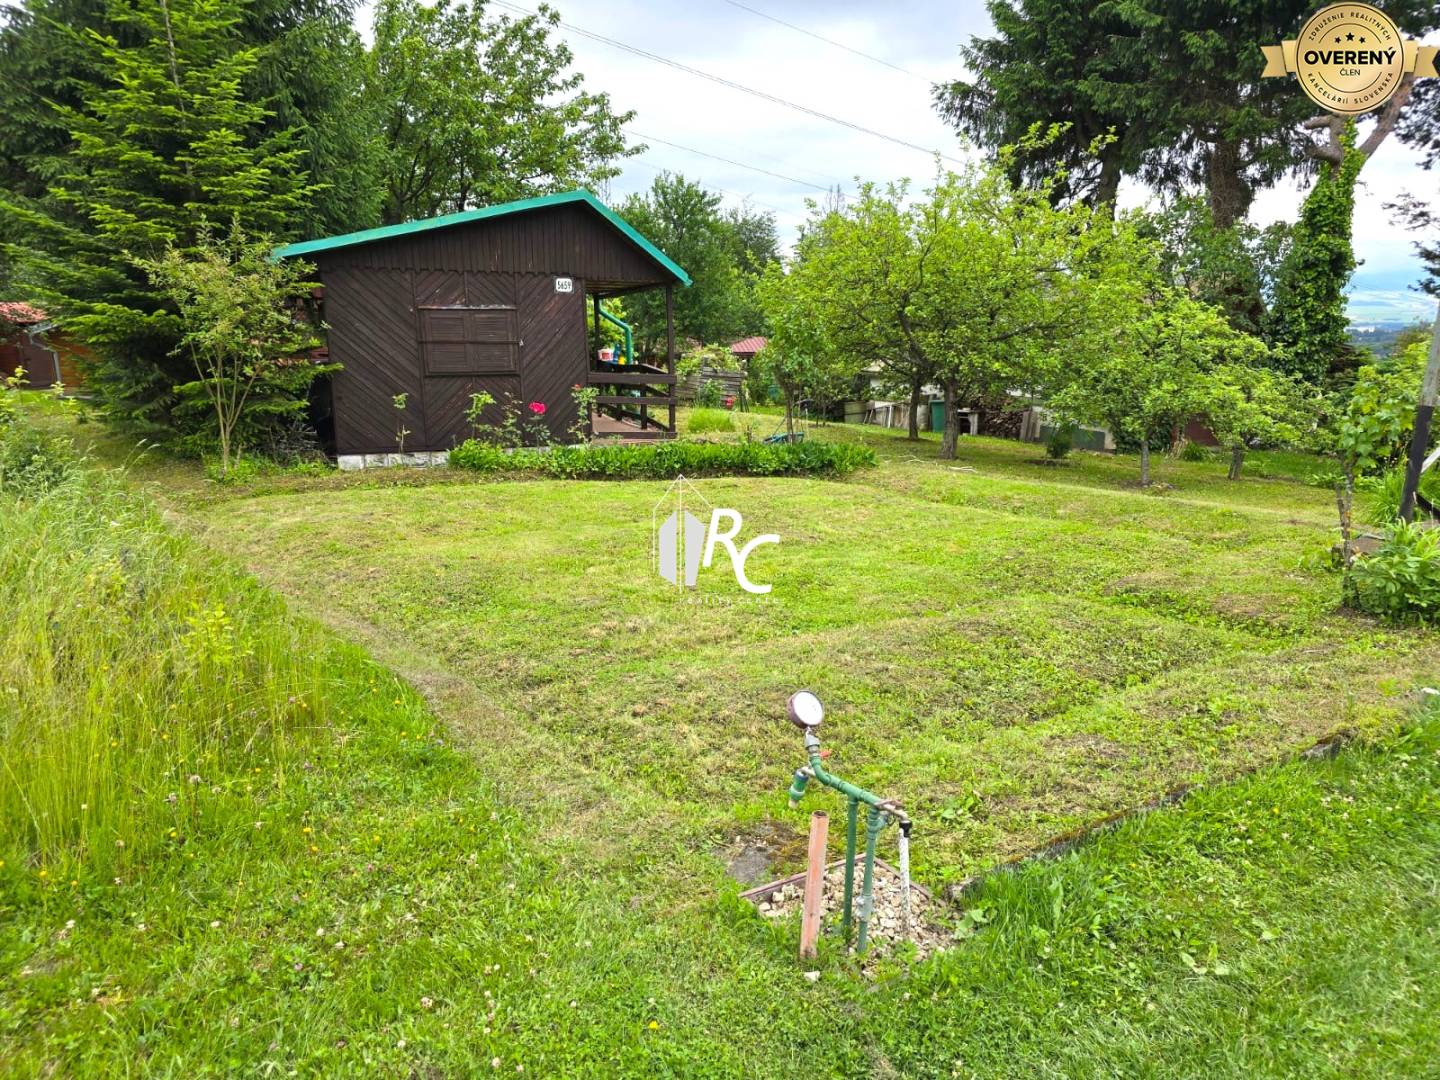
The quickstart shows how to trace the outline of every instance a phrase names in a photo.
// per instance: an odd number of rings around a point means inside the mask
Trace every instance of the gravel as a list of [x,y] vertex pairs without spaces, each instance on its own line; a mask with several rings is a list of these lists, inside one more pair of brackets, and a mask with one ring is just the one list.
[[[869,953],[873,956],[884,956],[906,940],[902,895],[898,874],[877,864],[874,876],[874,908],[869,926]],[[940,921],[946,913],[945,907],[927,896],[912,884],[911,894],[912,932],[908,940],[914,941],[917,960],[942,950],[954,943],[954,932]],[[757,908],[763,917],[776,919],[793,918],[798,922],[803,900],[803,880],[779,886],[768,898],[757,899]],[[841,930],[841,910],[843,903],[843,867],[833,867],[826,872],[822,910],[822,935],[838,938]],[[863,877],[863,865],[856,865],[854,911],[858,921]]]

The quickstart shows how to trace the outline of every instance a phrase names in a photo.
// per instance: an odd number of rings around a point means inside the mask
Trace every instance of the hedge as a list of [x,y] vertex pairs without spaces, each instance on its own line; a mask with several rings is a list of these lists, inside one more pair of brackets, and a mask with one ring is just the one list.
[[486,473],[508,472],[531,473],[560,478],[597,479],[668,479],[677,476],[757,475],[843,475],[863,466],[875,465],[874,451],[856,445],[822,442],[771,444],[756,442],[718,443],[671,442],[650,444],[506,450],[470,439],[450,452],[449,465]]

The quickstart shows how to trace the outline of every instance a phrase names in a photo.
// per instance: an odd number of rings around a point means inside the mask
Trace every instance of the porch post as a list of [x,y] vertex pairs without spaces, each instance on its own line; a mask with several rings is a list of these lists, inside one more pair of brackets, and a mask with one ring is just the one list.
[[[592,344],[598,347],[600,339],[601,320],[600,316],[601,298],[598,292],[592,295],[594,336],[586,335],[586,354],[587,387],[595,384],[595,380],[589,377],[589,373],[596,370],[599,355],[591,348]],[[594,420],[599,410],[599,406],[593,406],[589,411],[586,428],[590,440],[595,437]],[[606,392],[606,388],[602,385],[599,389],[601,393]]]
[[[674,317],[674,286],[672,282],[666,286],[666,323],[667,345],[667,372],[674,379],[676,368],[676,347]],[[671,435],[676,434],[676,402],[677,384],[673,381],[669,384],[669,401],[668,416]]]

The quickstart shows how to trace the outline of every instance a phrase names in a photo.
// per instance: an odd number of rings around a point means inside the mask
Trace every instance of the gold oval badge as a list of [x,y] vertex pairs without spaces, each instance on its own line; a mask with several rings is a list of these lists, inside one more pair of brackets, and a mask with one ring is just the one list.
[[1304,92],[1321,107],[1338,114],[1361,114],[1379,107],[1396,91],[1406,73],[1405,51],[1399,27],[1387,14],[1365,3],[1339,3],[1318,10],[1302,26],[1296,41],[1295,70]]

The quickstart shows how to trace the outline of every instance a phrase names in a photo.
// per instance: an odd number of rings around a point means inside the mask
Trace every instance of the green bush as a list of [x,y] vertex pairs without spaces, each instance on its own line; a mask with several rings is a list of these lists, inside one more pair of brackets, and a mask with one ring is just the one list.
[[735,430],[731,414],[721,409],[701,408],[694,411],[687,420],[686,429],[689,433],[697,434],[713,432],[726,432]]
[[791,444],[666,442],[648,445],[557,447],[547,451],[523,450],[509,452],[471,440],[450,451],[450,466],[488,473],[525,473],[576,479],[670,479],[676,476],[845,474],[863,466],[875,465],[875,453],[868,448],[844,443],[808,442]]
[[18,417],[10,417],[0,428],[0,490],[24,496],[39,495],[57,486],[73,472],[76,456],[69,443],[37,430]]
[[718,409],[723,399],[723,387],[718,382],[711,380],[704,380],[698,387],[695,399],[696,407],[703,409]]
[[[1363,511],[1365,519],[1370,523],[1381,526],[1392,524],[1398,520],[1404,480],[1405,468],[1403,464],[1377,477],[1366,477],[1356,483],[1363,497]],[[1431,502],[1440,505],[1440,479],[1432,473],[1427,473],[1421,477],[1421,491]]]
[[[1187,440],[1183,444],[1178,455],[1181,460],[1189,462],[1203,462],[1211,459],[1212,453],[1205,447],[1191,440]],[[1252,464],[1252,472],[1254,467]]]
[[1440,533],[1411,523],[1398,522],[1390,528],[1381,547],[1375,553],[1356,559],[1351,571],[1357,605],[1363,610],[1396,621],[1433,622],[1440,614]]
[[1068,457],[1072,450],[1075,431],[1075,425],[1067,423],[1053,427],[1046,439],[1045,444],[1046,455],[1049,460],[1059,461]]

